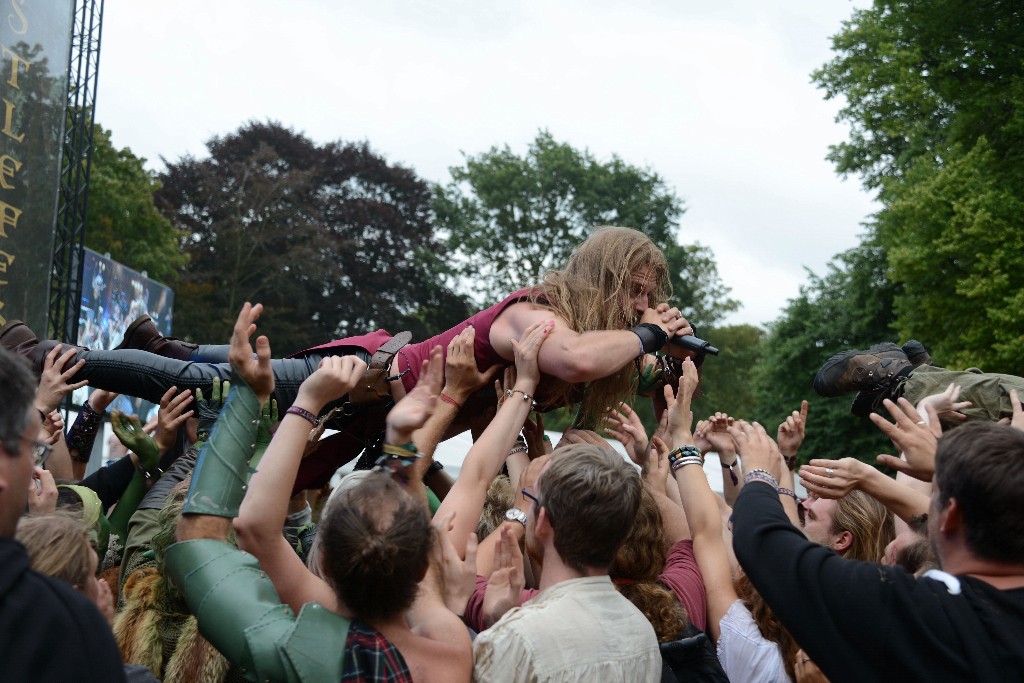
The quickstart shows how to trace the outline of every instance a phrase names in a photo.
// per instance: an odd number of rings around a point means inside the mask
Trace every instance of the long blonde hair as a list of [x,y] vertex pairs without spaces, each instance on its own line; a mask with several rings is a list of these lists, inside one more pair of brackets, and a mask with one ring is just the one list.
[[[643,233],[633,228],[602,226],[595,229],[588,239],[576,248],[563,269],[547,271],[530,299],[535,303],[550,308],[564,319],[570,328],[577,332],[627,329],[636,323],[636,312],[629,308],[631,275],[648,268],[652,287],[651,303],[667,301],[671,292],[667,262],[661,250]],[[580,414],[584,422],[594,422],[607,407],[630,399],[636,388],[637,375],[631,364],[608,376],[589,383]],[[556,405],[573,403],[573,385],[564,384],[544,398]]]

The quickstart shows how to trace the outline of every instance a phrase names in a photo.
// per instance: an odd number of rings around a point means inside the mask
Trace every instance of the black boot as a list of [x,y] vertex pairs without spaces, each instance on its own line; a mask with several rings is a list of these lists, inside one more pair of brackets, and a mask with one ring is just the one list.
[[932,365],[932,359],[929,353],[920,341],[911,339],[902,345],[902,349],[915,368],[925,365]]
[[143,315],[134,321],[125,331],[123,340],[114,350],[132,349],[141,350],[165,357],[184,361],[188,361],[198,345],[185,342],[172,337],[165,337],[159,332],[149,315]]
[[832,357],[822,366],[813,382],[813,390],[821,396],[835,396],[852,391],[874,393],[889,388],[897,378],[906,376],[912,371],[913,366],[901,349],[894,344],[881,344],[866,350],[854,350],[843,352]]

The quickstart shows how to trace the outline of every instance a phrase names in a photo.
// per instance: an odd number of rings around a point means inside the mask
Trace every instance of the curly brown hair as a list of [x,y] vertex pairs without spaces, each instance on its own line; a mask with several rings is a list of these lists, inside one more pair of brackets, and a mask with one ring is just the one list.
[[659,642],[669,642],[677,639],[689,626],[688,614],[674,593],[657,581],[665,566],[667,558],[662,517],[653,496],[644,488],[631,531],[617,553],[609,572],[619,592],[637,607],[653,626]]

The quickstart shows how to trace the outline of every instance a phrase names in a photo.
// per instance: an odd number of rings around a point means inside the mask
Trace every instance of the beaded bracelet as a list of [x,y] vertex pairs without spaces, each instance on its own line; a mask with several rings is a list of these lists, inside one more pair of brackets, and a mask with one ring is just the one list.
[[795,502],[799,502],[797,495],[794,490],[786,488],[780,486],[778,489],[778,494],[790,496]]
[[671,464],[675,458],[676,459],[680,457],[693,457],[697,458],[703,467],[704,457],[701,451],[694,445],[690,444],[677,447],[668,453],[668,459]]
[[770,472],[761,468],[757,468],[747,473],[744,479],[744,483],[747,484],[753,481],[761,481],[770,485],[774,490],[778,491],[778,482]]
[[515,393],[522,394],[524,401],[535,401],[534,397],[520,390],[516,389],[510,389],[505,392],[507,398],[511,399]]
[[419,451],[413,442],[409,442],[402,445],[384,444],[382,447],[382,453],[403,458],[414,458],[418,457]]
[[510,456],[517,453],[522,453],[528,451],[528,446],[524,445],[517,445],[510,450],[509,453]]

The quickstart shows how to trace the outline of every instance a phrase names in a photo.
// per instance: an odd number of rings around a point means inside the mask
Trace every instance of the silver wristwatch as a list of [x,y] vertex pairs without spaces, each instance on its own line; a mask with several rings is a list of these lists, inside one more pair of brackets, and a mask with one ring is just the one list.
[[506,510],[505,517],[506,521],[515,521],[521,523],[525,528],[527,524],[527,517],[524,511],[514,507]]

